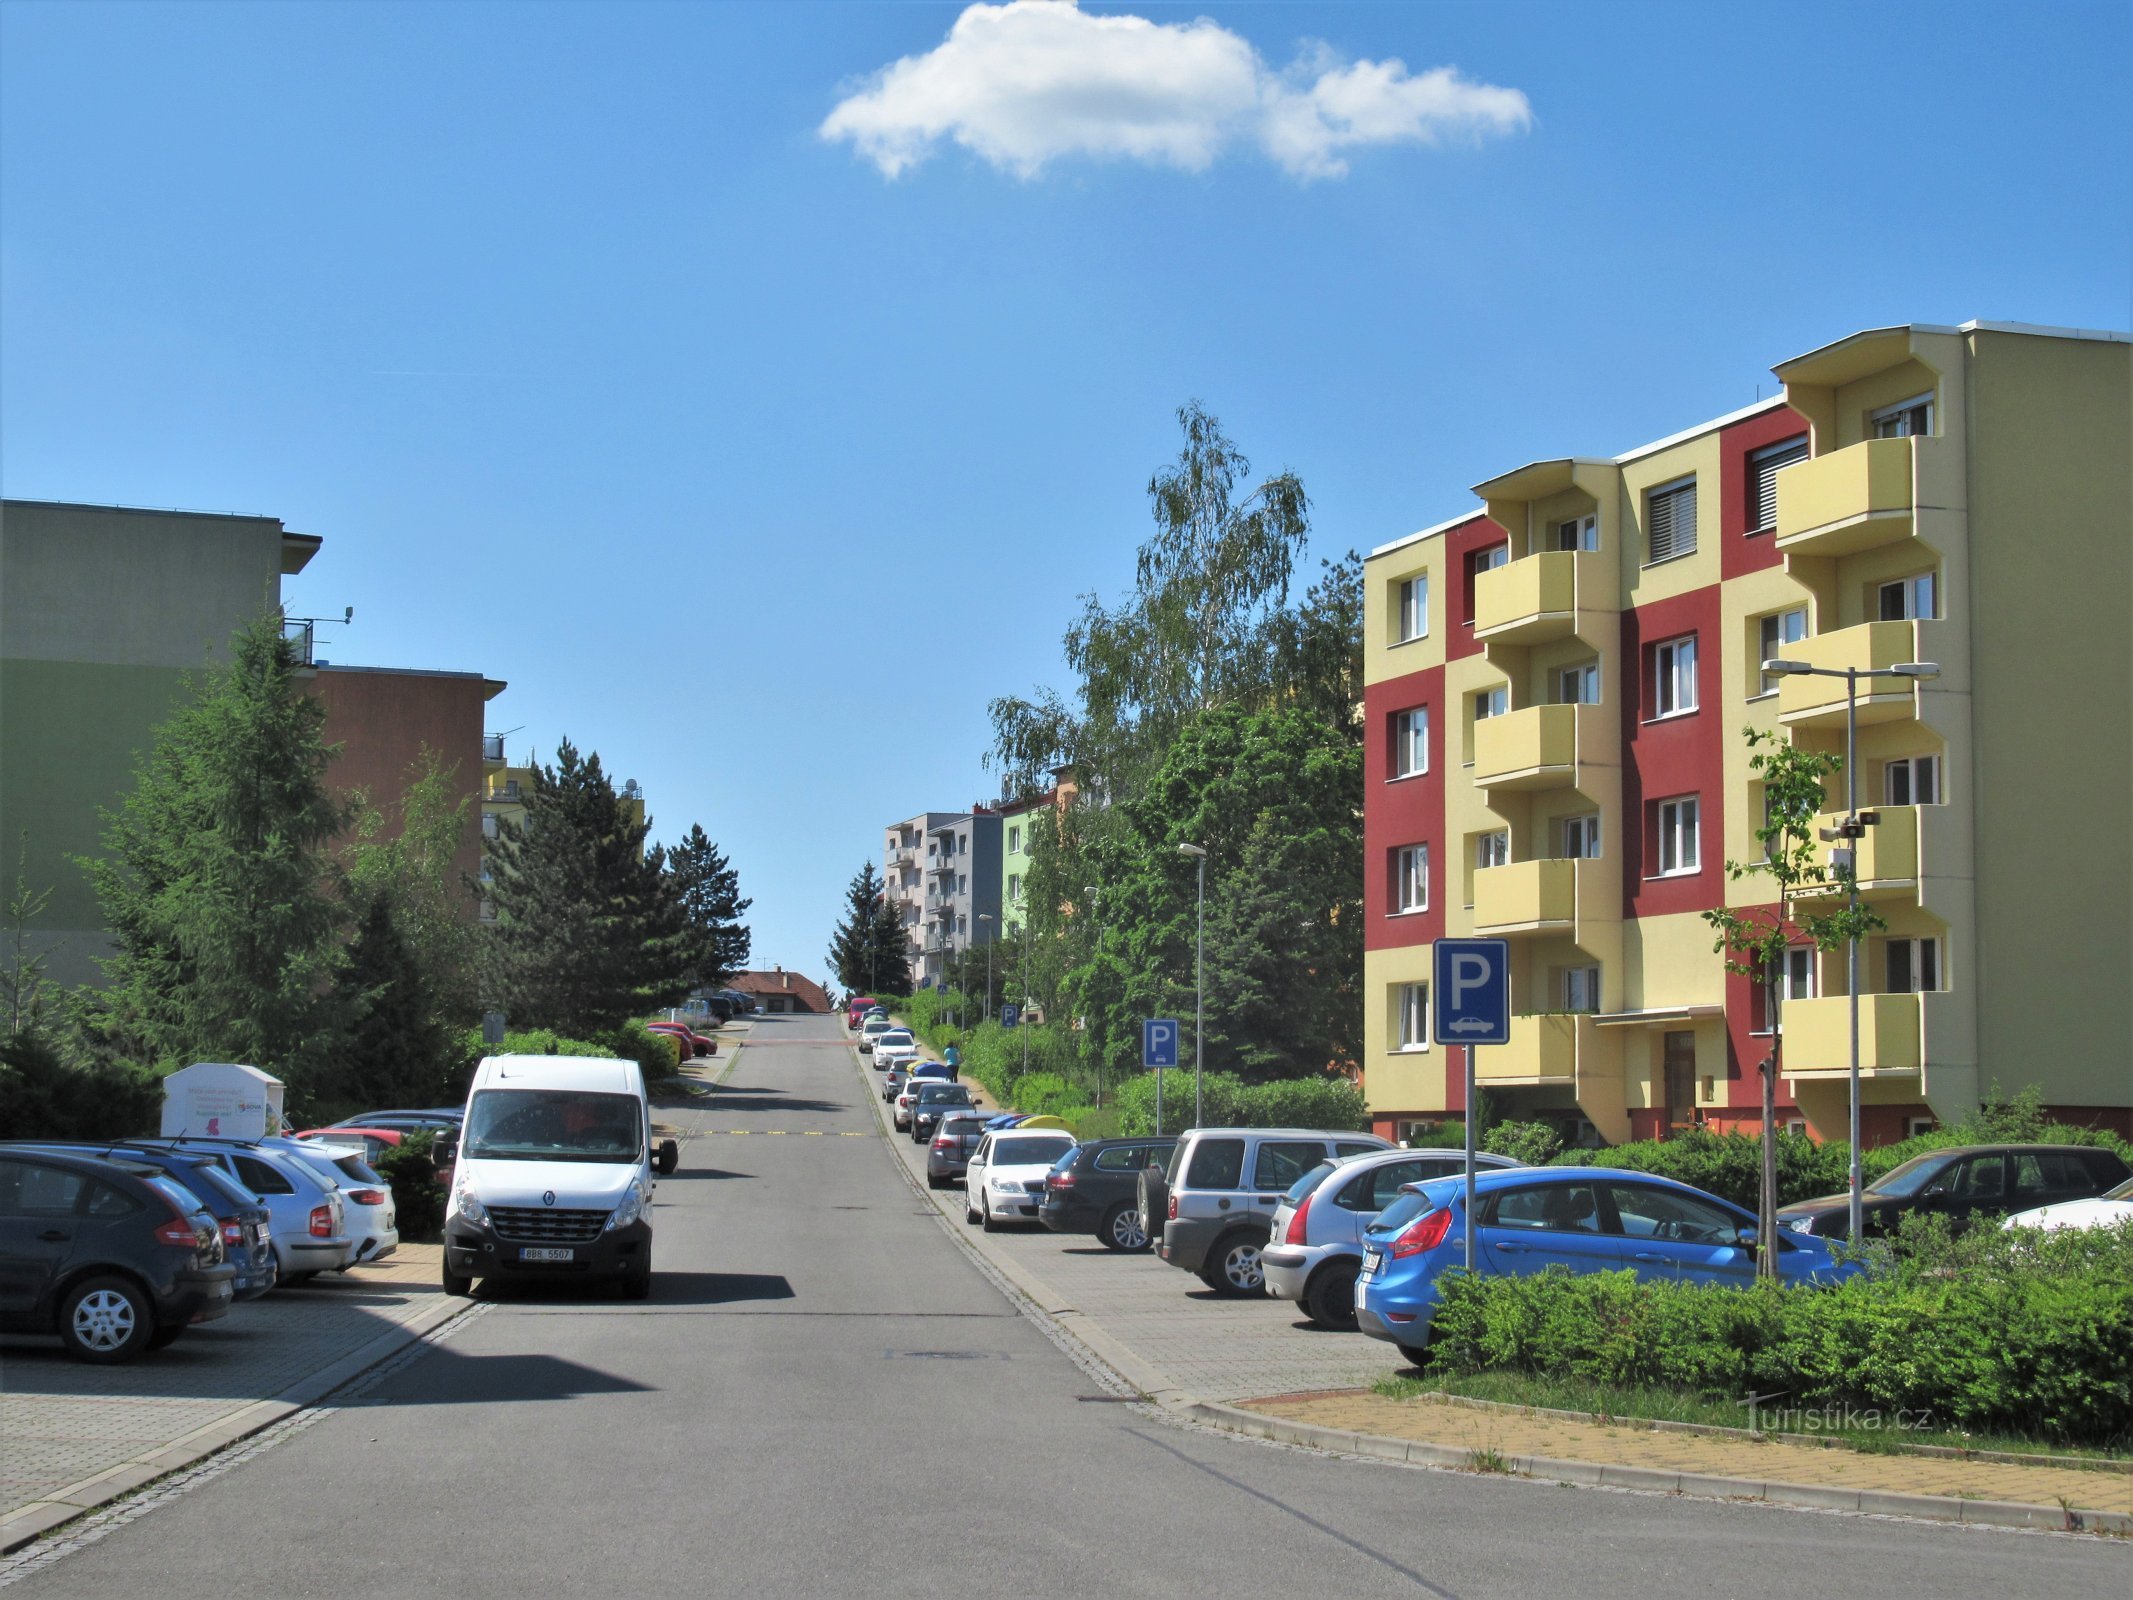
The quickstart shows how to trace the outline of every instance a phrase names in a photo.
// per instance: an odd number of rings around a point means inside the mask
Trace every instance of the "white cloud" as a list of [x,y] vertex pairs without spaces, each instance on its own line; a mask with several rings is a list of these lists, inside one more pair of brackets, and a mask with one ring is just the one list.
[[1010,0],[967,7],[940,46],[923,55],[902,58],[855,87],[820,126],[824,139],[849,141],[890,178],[929,157],[945,138],[1026,179],[1060,157],[1123,158],[1199,171],[1235,144],[1255,146],[1294,175],[1311,180],[1346,173],[1345,153],[1371,145],[1467,142],[1524,129],[1531,121],[1530,105],[1519,90],[1474,83],[1447,66],[1412,75],[1399,60],[1343,62],[1320,45],[1284,73],[1273,72],[1249,42],[1208,19],[1161,25],[1133,15],[1087,15],[1071,0]]

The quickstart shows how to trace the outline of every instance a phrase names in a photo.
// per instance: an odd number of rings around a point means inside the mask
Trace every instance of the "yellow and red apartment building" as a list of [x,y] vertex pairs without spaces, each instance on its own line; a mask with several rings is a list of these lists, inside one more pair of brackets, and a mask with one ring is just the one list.
[[[1539,460],[1477,484],[1478,510],[1375,550],[1366,565],[1366,1091],[1375,1127],[1391,1137],[1464,1110],[1463,1063],[1429,1041],[1431,945],[1438,937],[1503,936],[1513,949],[1513,1041],[1478,1053],[1478,1082],[1509,1116],[1557,1121],[1588,1143],[1760,1125],[1759,1065],[1772,1050],[1768,986],[1729,971],[1701,911],[1775,902],[1768,877],[1731,878],[1726,863],[1753,858],[1763,807],[1743,729],[1842,754],[1844,680],[1762,672],[1779,655],[1828,668],[1934,662],[1937,678],[1861,680],[1856,780],[1878,821],[1857,847],[1860,894],[1888,924],[1859,951],[1863,1134],[1877,1145],[1961,1116],[1989,1089],[2037,1085],[2062,1116],[2133,1132],[2133,345],[2127,335],[1977,323],[1870,329],[1779,365],[1780,396],[1617,457]],[[1826,1139],[1846,1136],[1850,1047],[1845,957],[1799,947],[1783,972],[1778,1118]]]

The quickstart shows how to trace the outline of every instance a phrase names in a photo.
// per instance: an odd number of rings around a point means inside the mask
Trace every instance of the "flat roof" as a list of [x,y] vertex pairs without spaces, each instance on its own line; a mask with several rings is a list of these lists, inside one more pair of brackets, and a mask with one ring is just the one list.
[[313,664],[316,671],[340,674],[357,674],[435,678],[480,681],[486,688],[485,699],[492,699],[508,687],[507,681],[489,679],[483,673],[445,669],[421,669],[344,664],[318,659]]

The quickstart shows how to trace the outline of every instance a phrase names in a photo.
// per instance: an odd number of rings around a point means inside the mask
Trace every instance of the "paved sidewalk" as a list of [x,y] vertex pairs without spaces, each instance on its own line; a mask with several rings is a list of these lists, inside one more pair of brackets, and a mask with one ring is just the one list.
[[[1366,1337],[1317,1329],[1288,1303],[1269,1299],[1223,1299],[1152,1255],[1124,1256],[1086,1238],[1030,1229],[985,1234],[964,1226],[964,1194],[960,1188],[928,1194],[968,1243],[1061,1325],[1153,1401],[1204,1421],[1290,1442],[1417,1463],[1622,1487],[2014,1526],[2133,1533],[2133,1475],[1902,1455],[1576,1421],[1472,1404],[1393,1400],[1370,1392],[1372,1383],[1407,1368],[1390,1347]],[[876,1094],[877,1111],[904,1166],[923,1193],[922,1148],[890,1129]]]
[[68,1519],[194,1461],[307,1405],[465,1308],[441,1294],[438,1246],[404,1245],[390,1258],[241,1303],[217,1323],[192,1329],[171,1346],[122,1366],[104,1367],[73,1361],[52,1341],[8,1340],[0,1351],[0,1551],[11,1549]]

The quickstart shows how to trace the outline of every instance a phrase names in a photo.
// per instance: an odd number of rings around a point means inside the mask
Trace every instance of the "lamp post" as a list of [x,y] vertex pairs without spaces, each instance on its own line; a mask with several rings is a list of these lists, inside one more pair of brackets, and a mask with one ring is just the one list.
[[[993,940],[989,935],[984,935],[983,939],[987,952],[987,969],[986,992],[984,1012],[985,1017],[990,1018],[992,1012],[991,999]],[[981,926],[981,934],[984,924],[994,923],[996,919],[992,914],[980,913],[976,919]]]
[[1203,1074],[1204,984],[1204,918],[1206,849],[1188,842],[1177,845],[1178,853],[1195,859],[1197,882],[1196,952],[1195,1082],[1195,1126],[1201,1125],[1203,1118],[1202,1090]]
[[1763,664],[1764,672],[1780,676],[1819,676],[1844,679],[1846,686],[1846,726],[1844,768],[1846,791],[1846,814],[1843,832],[1853,852],[1853,866],[1848,875],[1847,981],[1849,1020],[1849,1140],[1850,1144],[1848,1240],[1851,1250],[1860,1248],[1863,1229],[1863,1170],[1861,1145],[1860,1014],[1859,946],[1856,929],[1858,902],[1856,845],[1863,832],[1859,820],[1856,763],[1858,681],[1862,678],[1895,678],[1921,682],[1937,679],[1941,669],[1933,662],[1905,662],[1882,668],[1824,668],[1794,659],[1769,659]]

